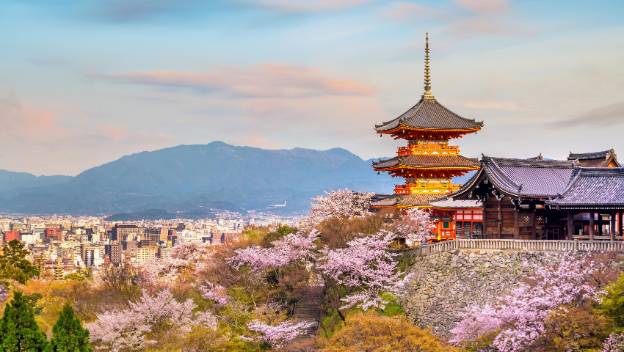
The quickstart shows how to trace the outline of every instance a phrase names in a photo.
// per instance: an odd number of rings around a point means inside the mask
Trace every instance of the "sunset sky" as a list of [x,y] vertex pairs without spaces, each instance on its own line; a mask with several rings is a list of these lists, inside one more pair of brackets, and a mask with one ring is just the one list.
[[458,141],[467,156],[485,155],[527,157],[542,153],[547,157],[564,158],[569,151],[582,152],[614,148],[624,160],[624,1],[553,1],[455,0],[447,1],[305,0],[183,0],[7,0],[0,7],[0,169],[46,174],[74,174],[126,154],[181,144],[204,144],[215,140],[266,148],[302,147],[320,149],[343,147],[365,158],[392,156],[399,142],[373,134],[373,125],[396,117],[417,102],[422,93],[424,32],[429,31],[432,54],[432,90],[439,102],[463,116],[486,122],[483,131]]

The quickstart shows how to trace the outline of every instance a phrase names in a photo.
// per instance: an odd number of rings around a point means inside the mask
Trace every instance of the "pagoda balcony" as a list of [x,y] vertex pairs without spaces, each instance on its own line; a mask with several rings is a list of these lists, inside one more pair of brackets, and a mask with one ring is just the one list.
[[438,194],[442,195],[452,193],[457,191],[462,186],[457,184],[453,184],[449,182],[425,182],[421,183],[397,185],[394,188],[394,193],[398,195],[419,194]]
[[443,145],[435,143],[427,143],[425,144],[417,144],[405,147],[399,147],[397,154],[399,156],[422,155],[460,155],[460,150],[458,146]]

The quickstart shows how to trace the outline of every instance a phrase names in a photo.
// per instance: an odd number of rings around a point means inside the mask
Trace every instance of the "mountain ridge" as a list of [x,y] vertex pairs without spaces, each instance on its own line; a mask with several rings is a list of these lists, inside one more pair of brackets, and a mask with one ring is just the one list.
[[[189,213],[200,207],[221,208],[228,210],[263,210],[274,204],[288,200],[289,208],[282,211],[295,213],[306,210],[311,197],[337,188],[350,188],[355,190],[387,193],[391,191],[393,183],[388,175],[378,175],[373,171],[369,160],[365,160],[343,148],[320,150],[304,148],[280,149],[267,149],[245,146],[235,146],[219,141],[206,144],[180,145],[152,151],[146,151],[125,155],[117,159],[83,171],[75,176],[35,176],[23,172],[19,177],[21,181],[3,186],[0,177],[0,211],[9,213],[42,214],[58,213],[62,214],[107,215],[117,213],[138,212],[155,209],[173,213]],[[33,181],[39,178],[46,181]]]

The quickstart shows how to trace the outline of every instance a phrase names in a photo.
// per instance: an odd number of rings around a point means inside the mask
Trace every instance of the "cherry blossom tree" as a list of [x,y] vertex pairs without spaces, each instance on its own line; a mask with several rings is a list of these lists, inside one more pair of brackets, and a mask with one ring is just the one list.
[[348,189],[343,189],[330,192],[324,195],[313,198],[310,211],[307,219],[307,223],[313,226],[330,217],[337,217],[348,218],[368,215],[373,193],[360,193],[352,191]]
[[578,257],[571,254],[562,257],[557,263],[552,266],[537,267],[533,276],[526,282],[521,283],[509,293],[503,296],[492,305],[475,305],[468,308],[463,318],[451,331],[453,336],[451,342],[458,344],[475,338],[487,332],[499,331],[493,342],[493,346],[502,352],[512,352],[524,350],[534,342],[545,330],[544,321],[550,311],[562,305],[577,304],[585,300],[596,300],[599,292],[592,282],[592,274],[598,269],[598,265],[586,257]]
[[281,239],[272,242],[272,247],[266,248],[258,246],[252,246],[235,250],[235,255],[228,259],[228,263],[238,269],[243,266],[248,266],[254,271],[259,272],[268,269],[276,269],[297,261],[309,258],[313,250],[316,246],[314,242],[318,237],[318,232],[314,230],[309,232],[299,232],[287,235]]
[[212,301],[221,306],[227,305],[228,301],[228,297],[226,292],[226,288],[220,285],[211,283],[207,282],[198,288],[200,292],[204,298]]
[[96,321],[87,325],[92,341],[102,347],[114,352],[126,350],[134,350],[144,348],[152,343],[145,337],[157,328],[175,329],[184,332],[189,332],[193,325],[201,325],[212,328],[216,328],[216,318],[209,312],[195,312],[196,306],[191,299],[180,302],[175,299],[170,290],[164,290],[154,295],[144,292],[136,302],[130,302],[128,309],[114,310],[98,314]]
[[406,211],[406,212],[395,224],[395,231],[397,236],[405,239],[407,245],[413,245],[425,242],[432,236],[432,230],[436,227],[429,213],[421,209],[414,208]]
[[252,331],[259,333],[258,339],[267,343],[274,348],[281,348],[287,343],[302,335],[306,334],[310,328],[316,326],[315,322],[306,321],[292,322],[284,322],[274,326],[266,324],[257,320],[255,320],[248,324],[248,328]]
[[354,239],[348,242],[346,248],[330,249],[321,250],[322,255],[318,267],[324,275],[336,281],[339,285],[344,285],[354,292],[341,299],[345,304],[342,309],[357,306],[365,310],[372,308],[383,308],[387,302],[379,294],[386,292],[398,294],[411,278],[410,274],[401,279],[401,273],[397,271],[397,262],[394,254],[388,250],[389,245],[393,242],[396,237],[394,233],[383,231],[374,235]]
[[604,342],[602,348],[602,352],[624,352],[624,334],[620,333],[612,333]]

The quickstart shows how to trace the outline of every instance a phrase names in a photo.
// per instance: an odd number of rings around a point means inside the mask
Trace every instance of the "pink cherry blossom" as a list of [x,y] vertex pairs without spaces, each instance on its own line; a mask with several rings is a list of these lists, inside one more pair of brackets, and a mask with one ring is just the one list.
[[268,269],[272,269],[279,268],[294,262],[308,258],[315,247],[314,241],[318,238],[318,232],[314,230],[307,233],[302,231],[293,234],[289,234],[281,239],[272,242],[272,247],[266,248],[258,246],[252,246],[236,250],[234,256],[228,259],[228,263],[237,268],[247,265],[254,271],[262,271]]
[[200,292],[205,299],[208,299],[213,301],[217,304],[222,306],[228,304],[228,297],[226,292],[226,288],[220,285],[215,284],[208,282],[198,288]]
[[326,193],[322,196],[318,196],[313,199],[310,211],[308,216],[307,223],[313,226],[328,218],[333,217],[349,218],[368,215],[372,199],[373,193],[360,193],[345,189]]
[[612,333],[604,342],[603,341],[602,352],[624,352],[624,334],[620,333]]
[[463,318],[451,331],[453,337],[450,342],[457,343],[473,339],[485,333],[500,329],[492,345],[502,352],[512,352],[524,350],[545,331],[544,321],[549,311],[562,305],[578,303],[587,299],[596,300],[599,291],[591,282],[592,275],[597,269],[597,265],[589,259],[568,254],[551,267],[537,267],[533,276],[526,282],[521,283],[507,294],[503,296],[491,305],[481,305],[477,304],[468,308]]
[[381,232],[374,235],[354,239],[347,243],[347,247],[330,250],[326,249],[321,252],[323,256],[320,259],[318,267],[324,274],[338,283],[356,291],[341,300],[346,303],[343,309],[357,305],[364,309],[376,307],[383,308],[386,302],[379,295],[384,292],[399,293],[405,284],[412,277],[401,278],[401,273],[397,272],[397,262],[394,254],[387,249],[395,238],[395,234],[388,232]]
[[302,335],[306,334],[310,328],[316,326],[315,322],[306,321],[294,322],[284,322],[280,324],[272,326],[256,320],[248,324],[249,329],[260,334],[258,339],[269,344],[274,348],[281,348],[287,343]]
[[432,236],[432,232],[435,227],[434,223],[430,216],[430,214],[423,210],[414,208],[407,210],[405,215],[401,217],[401,219],[396,222],[395,229],[397,236],[405,239],[408,245],[412,245],[425,242]]

